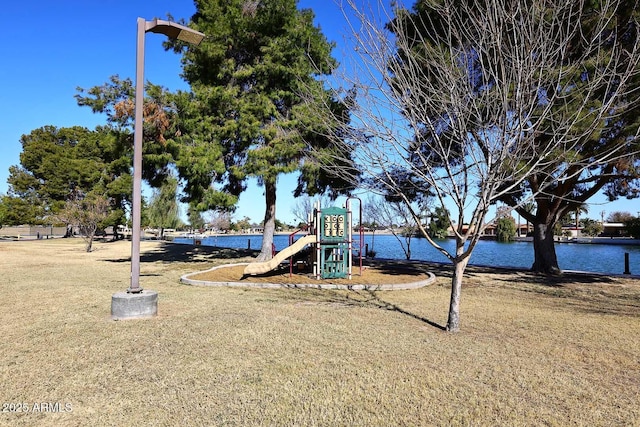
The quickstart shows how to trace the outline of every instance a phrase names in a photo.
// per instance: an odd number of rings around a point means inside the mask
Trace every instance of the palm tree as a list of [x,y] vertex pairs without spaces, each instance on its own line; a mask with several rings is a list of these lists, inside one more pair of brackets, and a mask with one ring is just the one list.
[[589,212],[588,205],[587,203],[581,203],[575,207],[575,219],[576,237],[580,237],[579,224],[579,217],[581,213],[587,214]]

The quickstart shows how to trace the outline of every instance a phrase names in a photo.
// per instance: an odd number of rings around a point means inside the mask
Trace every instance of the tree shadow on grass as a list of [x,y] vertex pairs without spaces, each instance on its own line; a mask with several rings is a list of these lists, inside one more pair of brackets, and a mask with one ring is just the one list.
[[[453,263],[416,260],[375,259],[373,260],[367,260],[367,264],[376,267],[382,273],[392,275],[423,275],[427,272],[431,272],[440,278],[452,279],[453,275]],[[465,278],[474,278],[489,273],[509,273],[520,270],[514,269],[497,267],[468,265],[465,270]]]
[[609,284],[615,283],[615,278],[604,274],[588,273],[566,272],[555,275],[551,275],[539,274],[528,271],[521,271],[502,271],[498,273],[510,272],[514,276],[511,278],[499,277],[497,280],[509,283],[517,283],[529,285],[537,285],[549,287],[561,287],[578,284],[582,285]]
[[435,322],[404,309],[396,305],[383,300],[379,296],[376,292],[368,290],[367,292],[370,297],[369,302],[374,304],[378,308],[386,310],[391,311],[397,312],[412,318],[420,321],[440,330],[446,331],[446,327]]
[[556,276],[537,275],[529,272],[521,272],[512,278],[502,277],[496,277],[494,281],[502,287],[516,289],[520,291],[549,297],[566,307],[585,313],[598,314],[608,314],[640,317],[640,287],[615,277],[599,274],[591,274],[567,272]]
[[336,290],[292,287],[285,290],[278,290],[280,298],[296,302],[300,304],[323,304],[340,307],[374,308],[399,313],[426,324],[437,329],[445,331],[446,327],[431,320],[404,309],[396,305],[383,300],[376,291],[370,290],[361,291],[353,290]]
[[[216,260],[227,260],[231,261],[257,257],[259,250],[239,249],[225,248],[209,246],[168,243],[164,242],[156,248],[140,254],[140,263],[150,263],[159,262],[163,263],[178,262],[188,263],[187,262],[199,263]],[[106,260],[112,262],[131,262],[131,257],[112,259]]]
[[[375,267],[377,271],[383,274],[394,276],[401,275],[418,276],[422,276],[430,270],[429,265],[421,261],[389,260],[385,259],[383,260],[366,260],[364,265],[370,267]],[[356,270],[357,267],[354,261],[353,269]]]
[[[489,277],[492,280],[515,284],[525,284],[540,285],[550,287],[560,287],[573,284],[592,284],[615,283],[615,278],[608,275],[595,273],[567,271],[557,275],[548,275],[535,273],[529,270],[515,267],[500,267],[484,265],[472,265],[467,266],[464,273],[464,279],[480,279]],[[453,275],[453,265],[449,263],[419,262],[439,277],[443,278],[452,279]]]

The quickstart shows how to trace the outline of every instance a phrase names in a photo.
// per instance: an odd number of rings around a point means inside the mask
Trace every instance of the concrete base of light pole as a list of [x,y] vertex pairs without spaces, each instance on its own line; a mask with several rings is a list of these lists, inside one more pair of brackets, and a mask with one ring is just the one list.
[[119,292],[112,295],[111,314],[112,319],[117,320],[144,318],[152,317],[157,315],[157,310],[158,292],[146,289],[138,293]]

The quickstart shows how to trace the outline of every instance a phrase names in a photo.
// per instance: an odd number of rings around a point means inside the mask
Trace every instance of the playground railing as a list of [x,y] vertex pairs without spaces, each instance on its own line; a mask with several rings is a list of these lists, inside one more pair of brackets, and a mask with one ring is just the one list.
[[[302,229],[302,228],[294,231],[293,233],[289,234],[289,238],[288,241],[290,247],[294,242],[294,238],[297,233],[301,231],[306,231],[306,229]],[[291,255],[289,259],[289,263],[290,277],[292,277],[293,271],[293,255]]]

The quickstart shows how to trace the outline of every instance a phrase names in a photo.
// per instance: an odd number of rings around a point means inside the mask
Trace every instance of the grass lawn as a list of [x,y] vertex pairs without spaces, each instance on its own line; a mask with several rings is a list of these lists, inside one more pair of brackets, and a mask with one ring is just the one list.
[[387,426],[391,425],[640,426],[640,280],[575,275],[551,280],[526,273],[469,269],[462,295],[461,334],[442,332],[447,317],[450,270],[433,265],[437,283],[417,290],[380,292],[303,289],[267,289],[189,286],[178,283],[181,275],[220,264],[247,261],[247,253],[143,241],[141,287],[159,291],[159,316],[145,320],[114,321],[110,319],[111,295],[129,287],[129,242],[97,243],[93,253],[84,253],[81,239],[0,242],[0,373],[0,425],[20,426],[159,425]]

